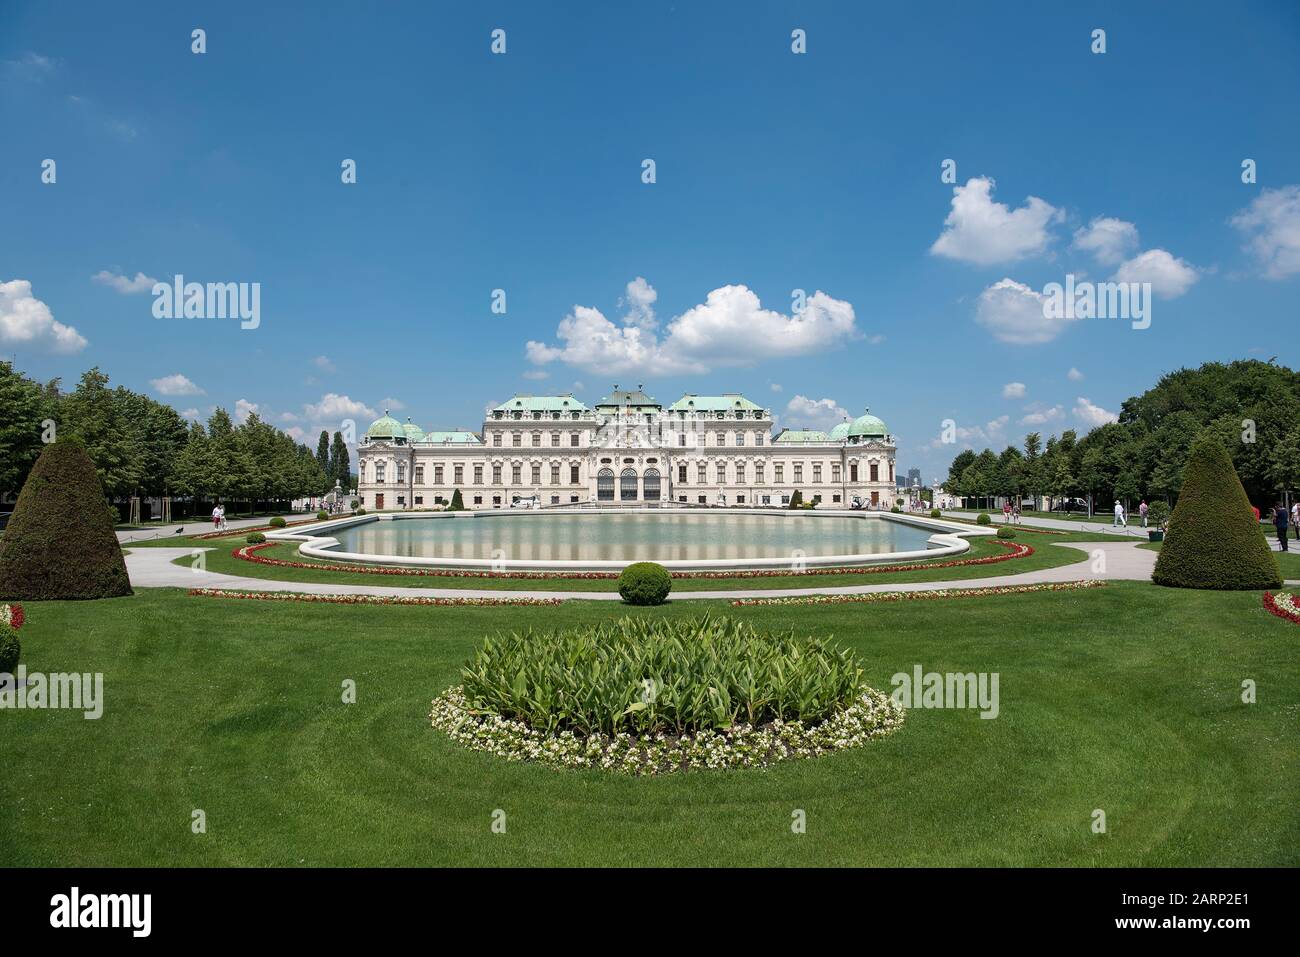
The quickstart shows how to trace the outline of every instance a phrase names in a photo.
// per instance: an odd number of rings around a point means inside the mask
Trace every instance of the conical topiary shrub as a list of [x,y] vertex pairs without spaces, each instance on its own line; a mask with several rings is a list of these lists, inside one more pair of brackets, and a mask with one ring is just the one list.
[[1266,542],[1228,453],[1217,439],[1204,435],[1192,444],[1185,467],[1183,483],[1152,578],[1155,583],[1168,586],[1209,589],[1251,590],[1280,587],[1282,581],[1279,567]]
[[0,543],[0,600],[92,599],[132,594],[122,552],[109,517],[102,485],[91,460],[80,444],[63,440],[47,446],[38,458],[24,484]]

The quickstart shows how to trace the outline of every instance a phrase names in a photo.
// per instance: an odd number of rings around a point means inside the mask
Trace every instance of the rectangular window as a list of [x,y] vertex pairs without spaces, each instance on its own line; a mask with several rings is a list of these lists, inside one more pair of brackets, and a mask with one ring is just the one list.
[[463,473],[464,468],[462,464],[456,464],[453,469],[454,479],[454,483],[458,485],[462,484],[464,480]]
[[542,434],[539,432],[532,432],[532,447],[541,447],[542,443]]
[[687,473],[687,466],[684,464],[679,464],[678,475],[678,481],[682,484],[688,484]]
[[494,495],[492,498],[492,504],[495,506],[500,506],[501,502],[501,495]]
[[473,504],[477,505],[481,505],[483,503],[483,499],[482,495],[474,495],[473,498]]
[[533,463],[531,466],[531,483],[536,485],[541,483],[541,466],[537,463]]
[[745,494],[738,494],[736,498],[737,504],[745,504]]
[[502,433],[499,431],[495,431],[493,434],[493,445],[496,447],[502,447]]
[[700,462],[697,467],[697,478],[698,484],[707,484],[707,468],[706,463]]
[[397,503],[400,507],[405,505],[405,497],[400,495],[397,498]]
[[376,483],[385,483],[385,473],[386,463],[382,461],[376,462]]
[[517,485],[521,483],[521,465],[517,464],[512,464],[512,484]]
[[678,435],[678,445],[681,447],[685,447],[686,443],[686,433],[681,431]]
[[578,485],[580,480],[579,475],[579,465],[570,465],[570,484]]
[[718,462],[716,465],[717,480],[718,484],[726,484],[726,466],[724,462]]
[[783,478],[784,469],[782,464],[774,464],[775,481],[778,483],[782,483],[784,479]]
[[480,464],[474,464],[474,484],[479,485],[483,484],[483,466]]
[[707,504],[707,495],[699,495],[697,501],[698,499],[698,504]]
[[423,465],[415,465],[415,475],[414,480],[416,485],[423,485],[424,481],[424,469]]
[[578,432],[574,432],[570,434],[570,447],[579,447],[580,441],[580,436]]
[[803,467],[801,463],[797,463],[793,467],[794,481],[797,485],[803,481]]
[[850,470],[850,483],[858,483],[858,465],[855,463],[851,463],[849,468]]
[[492,481],[494,485],[499,485],[502,480],[502,468],[500,464],[494,464],[492,467]]
[[443,484],[444,472],[444,467],[440,464],[434,466],[434,484],[439,485]]
[[418,506],[423,504],[423,497],[418,495],[414,497],[414,504]]
[[832,463],[832,483],[838,483],[841,481],[841,466],[837,463]]
[[522,433],[518,432],[514,432],[512,435],[512,447],[521,447],[522,443]]
[[736,480],[737,484],[744,484],[746,479],[745,477],[746,465],[743,461],[736,464]]
[[879,480],[878,475],[879,470],[877,463],[870,463],[870,482],[876,482]]
[[737,446],[741,447],[745,446],[745,432],[736,432],[736,442]]
[[764,433],[759,432],[755,434],[755,446],[764,446]]
[[561,444],[561,433],[557,431],[551,432],[551,447],[559,447]]
[[550,471],[550,484],[555,485],[560,484],[560,465],[557,463],[552,463]]
[[756,482],[762,484],[765,480],[764,474],[765,472],[765,464],[761,462],[755,463]]
[[406,470],[406,462],[398,462],[397,467],[397,482],[402,484],[405,480]]
[[813,483],[819,483],[822,481],[822,465],[819,463],[813,463]]

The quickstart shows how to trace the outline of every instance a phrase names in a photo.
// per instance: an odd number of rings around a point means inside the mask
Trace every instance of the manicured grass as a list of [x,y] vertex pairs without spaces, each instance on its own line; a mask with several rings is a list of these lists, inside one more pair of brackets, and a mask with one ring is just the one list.
[[[730,589],[756,589],[847,586],[859,584],[881,584],[939,580],[961,580],[1014,574],[1085,561],[1088,553],[1077,549],[1057,547],[1058,539],[1045,536],[1025,536],[1018,540],[1030,543],[1036,552],[1023,558],[989,564],[931,568],[951,558],[915,563],[915,569],[895,572],[834,575],[788,575],[747,578],[676,578],[673,582],[673,593]],[[205,554],[207,571],[272,580],[400,586],[407,587],[548,591],[617,591],[617,579],[548,578],[532,579],[383,575],[271,566],[232,557],[231,550],[244,543],[242,537],[228,545],[224,540],[197,541],[191,546],[213,548]],[[267,558],[321,564],[298,554],[296,543],[278,543],[256,553]],[[975,558],[1007,554],[1007,549],[986,539],[972,539],[970,551],[955,558]],[[183,555],[174,563],[189,567],[193,559]]]
[[[104,671],[106,711],[98,722],[64,710],[0,714],[0,846],[9,865],[1083,865],[1295,865],[1300,863],[1296,714],[1300,704],[1300,628],[1263,611],[1258,593],[1208,593],[1119,583],[1084,592],[880,605],[734,609],[714,603],[681,603],[647,611],[576,602],[552,608],[418,608],[302,605],[194,598],[158,589],[95,603],[30,603],[22,632],[25,664],[37,671]],[[911,710],[900,731],[863,749],[753,772],[697,773],[642,779],[512,764],[454,745],[428,727],[429,700],[452,682],[482,635],[496,630],[593,622],[618,614],[687,616],[708,608],[746,618],[761,627],[835,636],[859,654],[874,685],[888,691],[891,674],[913,670],[1000,673],[1000,716],[982,721],[974,711]],[[1239,686],[1247,677],[1259,683],[1258,704],[1242,704]],[[807,811],[807,834],[789,830],[794,809]],[[193,810],[206,811],[207,834],[191,833]],[[356,680],[356,704],[339,700],[345,679]],[[1106,834],[1089,830],[1096,808],[1106,811]],[[489,829],[496,808],[506,812],[506,834]]]
[[[1293,538],[1289,542],[1289,552],[1274,552],[1274,556],[1277,560],[1284,579],[1289,580],[1300,580],[1300,542]],[[1141,544],[1139,547],[1153,551],[1159,551],[1164,543],[1148,543]],[[1270,539],[1270,544],[1276,541],[1275,537]]]

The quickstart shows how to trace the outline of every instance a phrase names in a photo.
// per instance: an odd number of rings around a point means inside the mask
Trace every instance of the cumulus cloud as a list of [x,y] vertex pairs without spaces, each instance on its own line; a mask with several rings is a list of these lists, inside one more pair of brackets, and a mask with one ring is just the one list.
[[1071,367],[1067,373],[1067,378],[1071,381],[1081,381],[1086,377],[1083,373],[1075,367]]
[[643,277],[639,276],[627,284],[625,296],[620,302],[620,306],[626,306],[628,311],[623,319],[624,326],[633,326],[648,331],[655,329],[658,324],[654,311],[653,305],[657,299],[657,292]]
[[[955,427],[956,442],[964,447],[971,447],[976,444],[991,447],[1005,444],[1006,440],[1005,430],[1011,416],[1004,414],[982,425],[965,426],[960,424]],[[928,447],[936,449],[951,445],[945,439],[944,430],[930,442]]]
[[380,406],[391,411],[398,411],[406,409],[406,404],[400,400],[390,397],[380,400]]
[[79,351],[87,345],[87,340],[72,327],[56,321],[47,305],[33,296],[30,281],[16,279],[0,283],[0,344],[47,349],[56,353],[67,354]]
[[1073,319],[1047,318],[1044,307],[1044,296],[1026,285],[1009,278],[1005,278],[983,290],[977,303],[976,321],[987,328],[1000,341],[1016,344],[1039,344],[1054,340]]
[[1063,406],[1057,405],[1049,408],[1031,411],[1020,419],[1020,425],[1039,426],[1053,422],[1061,418],[1064,414]]
[[1300,185],[1289,185],[1274,189],[1263,189],[1250,205],[1233,216],[1229,222],[1240,231],[1246,240],[1245,250],[1253,256],[1262,275],[1270,279],[1282,279],[1300,273]]
[[158,280],[138,271],[134,277],[111,273],[106,270],[102,270],[92,276],[92,281],[109,287],[122,294],[135,294],[150,291]]
[[797,394],[787,403],[786,412],[791,422],[796,423],[795,427],[817,429],[828,431],[852,415],[831,398],[813,399]]
[[312,362],[315,367],[326,373],[332,373],[336,371],[336,366],[327,356],[321,355],[314,358]]
[[1168,298],[1176,298],[1184,294],[1198,279],[1198,274],[1190,264],[1162,249],[1152,249],[1143,252],[1121,264],[1111,279],[1121,282],[1150,282],[1153,294]]
[[206,392],[183,374],[178,373],[150,380],[151,384],[160,395],[170,396],[202,395]]
[[1073,410],[1075,417],[1092,428],[1104,424],[1116,422],[1119,418],[1116,414],[1108,411],[1084,397],[1078,397]]
[[[349,419],[377,418],[376,411],[363,403],[347,396],[334,393],[327,393],[316,403],[304,404],[305,417],[314,421],[337,421]],[[395,406],[386,406],[392,411]]]
[[[729,285],[710,291],[705,300],[670,321],[661,337],[647,322],[647,312],[632,310],[617,325],[593,307],[577,306],[557,325],[557,345],[531,340],[526,345],[526,357],[537,366],[559,361],[591,371],[617,375],[632,372],[651,374],[703,373],[720,366],[749,365],[764,359],[789,357],[817,352],[857,335],[853,306],[818,291],[808,298],[804,309],[790,317],[762,307],[757,295],[744,285]],[[643,305],[653,301],[654,290],[648,284],[636,294]],[[636,281],[628,285],[630,297]]]
[[1019,382],[1011,382],[1004,385],[1002,389],[1002,397],[1008,399],[1023,398],[1026,392],[1026,384]]
[[240,398],[235,402],[235,409],[234,418],[236,422],[242,424],[248,419],[249,415],[258,412],[259,408],[259,404],[250,402],[246,399]]
[[950,211],[945,220],[943,232],[929,249],[932,254],[978,265],[989,265],[1014,261],[1045,252],[1052,240],[1048,227],[1064,218],[1062,212],[1043,200],[1032,196],[1028,197],[1024,205],[1014,210],[991,199],[995,181],[987,176],[969,180],[966,185],[955,187]]
[[1111,266],[1117,265],[1138,248],[1139,236],[1135,224],[1111,217],[1095,217],[1088,226],[1075,231],[1072,247],[1091,255],[1101,264]]

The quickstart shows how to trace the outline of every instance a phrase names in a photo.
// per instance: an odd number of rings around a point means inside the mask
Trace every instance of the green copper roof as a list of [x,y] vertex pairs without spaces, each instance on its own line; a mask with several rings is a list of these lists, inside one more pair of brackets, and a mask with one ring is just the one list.
[[774,443],[797,442],[830,442],[830,437],[826,432],[819,430],[793,429],[783,429],[781,433],[774,439]]
[[616,384],[611,395],[602,398],[596,408],[607,407],[648,407],[661,408],[660,404],[651,396],[644,393],[643,387],[639,385],[635,391],[627,390],[620,390]]
[[888,430],[884,422],[877,417],[869,414],[869,409],[864,409],[864,414],[853,421],[848,431],[850,437],[860,436],[865,437],[882,437],[888,434]]
[[412,443],[424,440],[424,433],[419,427],[412,423],[408,415],[407,422],[403,425],[403,429],[408,442]]
[[830,439],[834,441],[840,441],[846,439],[849,433],[850,425],[849,421],[844,421],[833,427],[829,434]]
[[389,416],[386,409],[384,415],[371,424],[366,433],[367,437],[374,439],[406,439],[406,433],[401,423]]
[[548,412],[559,411],[563,412],[588,411],[587,406],[571,394],[544,396],[537,396],[529,394],[516,394],[513,398],[494,407],[492,411],[512,412],[516,411],[531,412],[535,411]]
[[478,434],[467,430],[448,430],[446,431],[432,431],[425,434],[423,439],[424,443],[445,444],[483,444]]
[[710,412],[743,410],[748,411],[760,410],[763,408],[742,395],[733,393],[715,396],[691,394],[685,394],[670,406],[670,411],[687,411]]

